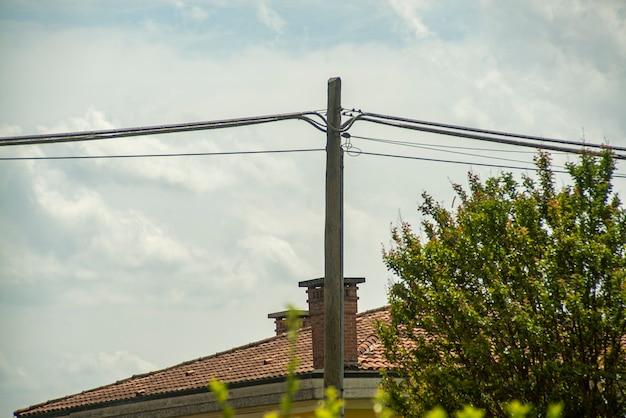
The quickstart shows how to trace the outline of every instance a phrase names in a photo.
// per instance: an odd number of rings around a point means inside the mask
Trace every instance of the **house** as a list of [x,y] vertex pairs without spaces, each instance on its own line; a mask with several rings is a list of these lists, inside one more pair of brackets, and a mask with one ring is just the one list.
[[[286,333],[286,312],[278,312],[267,316],[276,322],[276,336],[160,370],[134,376],[101,387],[23,408],[14,413],[15,417],[70,417],[75,418],[108,417],[184,417],[208,418],[221,416],[220,410],[207,386],[210,379],[218,379],[228,384],[230,402],[240,417],[262,417],[264,412],[277,409],[285,389],[285,371],[289,358],[289,343]],[[346,417],[373,417],[372,400],[380,381],[379,370],[387,365],[383,357],[383,349],[376,334],[375,323],[389,320],[389,312],[387,307],[357,313],[358,286],[365,278],[344,278],[344,393]],[[304,320],[296,344],[296,354],[300,361],[295,371],[301,383],[293,407],[293,413],[303,417],[310,417],[323,395],[324,329],[324,283],[323,278],[299,282],[299,286],[307,289],[309,310],[300,312]]]

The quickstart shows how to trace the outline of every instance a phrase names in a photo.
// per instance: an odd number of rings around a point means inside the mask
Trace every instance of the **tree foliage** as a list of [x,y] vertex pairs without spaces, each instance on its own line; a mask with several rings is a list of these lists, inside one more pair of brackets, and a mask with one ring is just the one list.
[[405,222],[392,229],[393,245],[383,253],[386,266],[400,278],[389,287],[391,324],[378,326],[388,359],[395,365],[383,381],[392,406],[401,416],[418,416],[438,405],[452,411],[467,403],[484,409],[488,416],[507,416],[505,402],[514,399],[535,405],[534,414],[545,414],[550,404],[562,402],[564,416],[626,416],[626,214],[612,188],[614,161],[609,150],[598,155],[583,152],[578,163],[566,165],[573,184],[556,191],[549,154],[541,153],[536,157],[537,181],[525,175],[519,183],[509,172],[483,181],[470,173],[468,191],[459,185],[453,186],[461,205],[449,211],[425,192],[419,211],[424,217],[421,237]]

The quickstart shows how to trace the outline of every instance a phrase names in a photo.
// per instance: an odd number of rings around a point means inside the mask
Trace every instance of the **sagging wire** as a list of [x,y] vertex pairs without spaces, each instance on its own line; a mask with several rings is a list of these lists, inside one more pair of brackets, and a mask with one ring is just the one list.
[[[183,132],[218,129],[244,126],[268,123],[287,120],[302,120],[310,124],[317,129],[326,132],[326,118],[318,111],[309,111],[262,116],[248,117],[233,119],[151,126],[105,130],[33,135],[6,137],[0,138],[0,146],[55,143],[121,138]],[[321,122],[315,119],[320,118]]]
[[[626,147],[614,147],[601,144],[594,144],[548,138],[467,127],[412,119],[365,112],[353,109],[344,113],[351,118],[341,126],[346,131],[359,120],[382,125],[430,133],[505,144],[510,145],[537,148],[560,152],[578,154],[584,149],[594,148],[599,149],[609,149],[615,151],[626,151]],[[626,155],[614,153],[613,157],[618,160],[626,160]],[[579,148],[566,147],[561,145],[571,145]]]
[[[411,156],[398,154],[380,153],[362,151],[361,155],[380,157],[393,158],[409,160],[414,160],[432,162],[454,164],[476,166],[492,168],[508,169],[526,171],[538,171],[539,169],[535,167],[526,167],[484,163],[467,161],[450,160],[430,158],[426,157]],[[552,170],[553,173],[566,174],[569,172],[561,169]],[[613,174],[612,178],[616,178],[622,179],[626,178],[626,175],[618,174]]]
[[538,141],[544,143],[553,143],[565,145],[580,146],[591,148],[610,148],[616,151],[626,151],[626,147],[614,147],[603,144],[598,144],[588,143],[584,140],[581,142],[522,134],[500,131],[489,130],[442,123],[433,122],[373,113],[363,113],[363,117],[373,118],[413,124],[418,125],[430,126],[444,129],[478,133],[503,137],[508,137],[534,141]]
[[[482,155],[474,153],[451,150],[452,149],[441,149],[444,148],[455,148],[468,149],[465,147],[431,146],[424,144],[413,143],[405,141],[398,141],[353,135],[352,138],[360,139],[370,141],[399,146],[403,146],[439,152],[449,153],[457,155],[462,155],[474,157],[519,163],[525,163],[527,162],[514,159],[489,155]],[[501,150],[492,150],[486,149],[483,151],[496,152],[504,152]],[[503,151],[508,152],[510,151]]]
[[177,157],[189,157],[220,156],[243,155],[268,154],[298,153],[313,152],[320,152],[326,150],[322,148],[316,148],[312,149],[294,149],[272,150],[244,151],[205,152],[181,153],[145,154],[98,155],[54,156],[26,157],[0,157],[0,161],[29,161],[52,160],[77,160],[100,159],[123,159],[142,158]]
[[326,127],[328,124],[327,119],[318,111],[314,111],[316,112],[309,113],[313,116],[316,116],[322,120],[322,123],[304,115],[300,118],[299,119],[304,121],[310,124],[315,128],[325,133],[326,131]]
[[[341,114],[349,118],[338,127],[330,125],[324,111],[320,110],[223,120],[108,130],[8,137],[0,138],[0,146],[82,141],[151,135],[246,126],[288,120],[303,120],[319,131],[327,133],[329,129],[340,134],[345,138],[349,138],[348,130],[359,120],[367,122],[400,128],[444,135],[511,145],[544,149],[567,153],[580,153],[583,149],[598,148],[606,148],[616,151],[626,151],[626,147],[612,147],[605,145],[570,141],[467,127],[412,119],[367,112],[357,109],[342,109]],[[344,146],[349,155],[358,155],[361,151],[348,140]],[[626,160],[626,155],[614,154],[616,160]],[[570,148],[562,145],[574,146],[579,148]]]

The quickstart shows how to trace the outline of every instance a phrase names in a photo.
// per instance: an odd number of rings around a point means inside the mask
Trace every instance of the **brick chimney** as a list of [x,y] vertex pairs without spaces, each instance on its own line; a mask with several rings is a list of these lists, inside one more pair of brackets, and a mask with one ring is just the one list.
[[[299,282],[299,286],[307,288],[309,311],[309,323],[312,329],[312,344],[314,369],[324,369],[324,278],[319,278],[311,280]],[[358,295],[357,297],[358,284],[365,282],[365,278],[344,278],[344,366],[356,365],[358,361],[356,319]]]
[[[268,314],[268,318],[275,320],[275,332],[276,336],[286,333],[288,330],[287,319],[288,311],[282,311],[280,312],[272,313]],[[300,320],[300,327],[305,327],[309,325],[309,315],[308,311],[302,310],[298,310],[297,313],[298,317]]]

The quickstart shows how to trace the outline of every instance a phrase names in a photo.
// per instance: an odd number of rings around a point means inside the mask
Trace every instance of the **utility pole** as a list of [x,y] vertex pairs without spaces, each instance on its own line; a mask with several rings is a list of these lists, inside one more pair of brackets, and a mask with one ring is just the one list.
[[324,315],[324,388],[332,386],[339,391],[339,395],[343,398],[344,356],[343,325],[344,320],[343,307],[343,154],[340,131],[341,121],[341,79],[337,77],[328,80],[327,131],[326,160],[325,250]]

